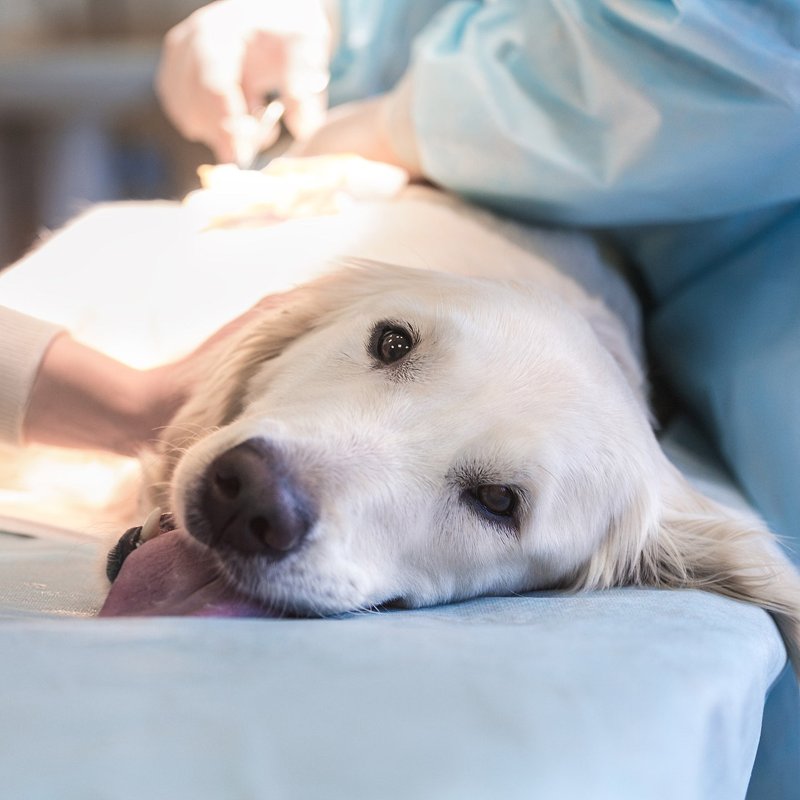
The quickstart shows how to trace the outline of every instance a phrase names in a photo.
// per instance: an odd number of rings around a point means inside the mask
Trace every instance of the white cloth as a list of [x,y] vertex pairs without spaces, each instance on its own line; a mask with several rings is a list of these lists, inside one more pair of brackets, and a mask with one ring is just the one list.
[[60,326],[22,314],[11,309],[0,306],[0,441],[15,444],[22,443],[22,426],[30,399],[31,391],[43,357],[55,335],[63,330]]

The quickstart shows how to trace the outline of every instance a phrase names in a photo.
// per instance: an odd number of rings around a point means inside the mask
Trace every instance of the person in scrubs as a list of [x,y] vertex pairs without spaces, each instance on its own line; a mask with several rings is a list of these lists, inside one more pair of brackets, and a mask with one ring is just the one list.
[[596,228],[611,236],[640,271],[653,306],[648,332],[659,369],[689,410],[705,425],[732,471],[773,528],[784,535],[794,560],[800,561],[800,252],[800,5],[795,0],[654,2],[650,0],[435,1],[305,0],[291,4],[258,0],[223,0],[200,9],[167,35],[157,87],[168,115],[187,137],[208,143],[221,161],[236,161],[238,149],[249,149],[247,122],[270,91],[285,99],[287,126],[300,140],[296,153],[353,152],[392,163],[479,204],[530,222]]

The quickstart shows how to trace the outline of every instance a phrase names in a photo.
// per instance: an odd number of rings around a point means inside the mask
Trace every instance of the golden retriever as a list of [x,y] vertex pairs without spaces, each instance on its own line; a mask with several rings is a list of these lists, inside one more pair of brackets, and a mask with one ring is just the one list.
[[626,585],[699,588],[760,605],[774,614],[796,659],[800,645],[800,580],[760,521],[718,505],[692,489],[663,453],[651,426],[642,369],[624,324],[573,281],[540,261],[526,274],[502,280],[503,269],[487,261],[483,275],[457,275],[355,259],[299,290],[290,306],[268,312],[231,343],[208,370],[208,379],[174,421],[150,462],[152,502],[172,508],[178,526],[211,550],[227,576],[243,592],[273,606],[303,614],[330,614],[391,603],[416,607],[478,596],[544,589],[592,589]]
[[[554,588],[572,590],[628,585],[700,588],[756,604],[773,613],[796,660],[800,655],[800,579],[759,520],[713,503],[690,486],[664,455],[653,431],[636,331],[615,277],[585,238],[532,231],[429,191],[413,190],[390,202],[356,205],[338,214],[256,229],[197,232],[178,205],[98,209],[49,241],[2,280],[6,302],[82,329],[88,342],[118,339],[118,358],[154,332],[170,341],[145,356],[169,357],[267,293],[301,282],[290,303],[266,312],[210,360],[205,379],[145,460],[149,503],[173,510],[183,541],[198,541],[239,590],[269,606],[304,614],[328,614],[392,603],[419,606],[478,596]],[[83,298],[71,289],[77,282],[103,295]],[[336,253],[358,256],[328,265]],[[59,313],[65,298],[75,307]]]

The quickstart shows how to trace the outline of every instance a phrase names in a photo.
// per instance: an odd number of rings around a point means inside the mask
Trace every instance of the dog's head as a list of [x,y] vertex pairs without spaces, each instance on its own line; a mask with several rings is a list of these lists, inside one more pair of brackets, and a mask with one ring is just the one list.
[[[170,430],[161,462],[178,524],[214,551],[227,574],[246,592],[292,612],[326,614],[396,602],[415,607],[484,594],[517,592],[548,587],[592,587],[634,583],[700,585],[770,606],[769,591],[752,596],[763,570],[749,583],[741,571],[778,563],[748,526],[693,494],[664,457],[653,434],[640,390],[641,377],[612,318],[590,304],[582,311],[542,286],[470,279],[405,269],[372,267],[349,270],[302,289],[292,305],[267,314],[232,344]],[[174,472],[170,452],[179,454]]]

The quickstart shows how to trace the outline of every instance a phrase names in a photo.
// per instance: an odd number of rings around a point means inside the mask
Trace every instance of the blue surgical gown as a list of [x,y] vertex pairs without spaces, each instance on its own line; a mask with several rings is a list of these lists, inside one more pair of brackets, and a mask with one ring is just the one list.
[[638,266],[654,301],[649,337],[661,372],[710,433],[728,464],[774,530],[784,535],[793,558],[800,564],[800,32],[800,4],[794,0],[499,0],[492,2],[417,0],[341,0],[342,37],[332,65],[331,97],[335,103],[388,90],[407,72],[411,82],[411,116],[424,173],[438,184],[482,204],[529,221],[595,227],[612,234]]

